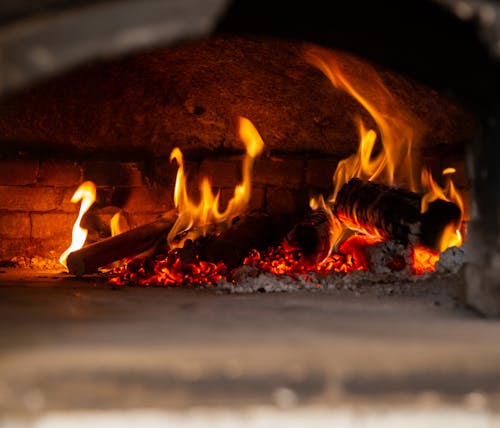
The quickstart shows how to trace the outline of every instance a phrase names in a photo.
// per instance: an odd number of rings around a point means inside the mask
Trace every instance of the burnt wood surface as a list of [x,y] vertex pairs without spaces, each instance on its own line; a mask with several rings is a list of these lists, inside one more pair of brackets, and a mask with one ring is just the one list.
[[[375,124],[360,105],[347,94],[335,88],[323,74],[304,60],[304,44],[265,39],[215,38],[171,48],[157,50],[114,61],[91,64],[0,102],[0,140],[5,149],[41,149],[46,153],[51,150],[118,154],[120,149],[125,152],[165,156],[175,145],[202,157],[200,150],[241,150],[242,144],[235,133],[234,118],[241,115],[252,120],[261,134],[268,150],[295,152],[318,152],[345,156],[355,149],[359,138],[352,120],[358,115],[371,128]],[[401,76],[378,67],[380,76],[402,108],[421,120],[425,126],[422,137],[425,147],[463,142],[475,131],[472,119],[458,107],[440,96],[434,91]],[[355,67],[346,67],[358,80],[363,78],[363,62],[354,61]],[[342,54],[349,63],[351,56]]]
[[230,269],[236,268],[242,264],[245,258],[253,249],[262,250],[270,246],[277,244],[282,237],[282,228],[276,224],[276,219],[267,213],[262,211],[253,211],[239,217],[230,227],[219,234],[214,233],[206,237],[193,241],[188,240],[183,247],[177,250],[178,255],[184,264],[194,263],[197,259],[214,263],[222,262]]
[[394,239],[405,244],[418,242],[419,237],[421,216],[420,211],[420,204],[421,198],[418,194],[401,189],[358,179],[352,179],[340,189],[333,207],[336,216],[349,228],[372,235],[378,234],[382,239]]
[[163,240],[164,240],[176,221],[177,217],[177,210],[171,210],[153,222],[135,228],[123,233],[86,246],[69,254],[67,261],[68,273],[79,276],[90,273],[96,272],[99,268],[124,258],[136,256],[144,252],[152,249]]
[[285,248],[290,251],[297,250],[301,251],[302,255],[304,261],[314,263],[322,261],[328,256],[331,249],[330,240],[330,231],[331,225],[330,218],[326,212],[322,209],[318,209],[310,212],[296,225],[292,229],[286,236],[284,242]]
[[[384,240],[393,240],[406,245],[422,245],[433,250],[439,250],[440,239],[446,227],[451,225],[456,229],[460,228],[461,213],[460,208],[454,203],[438,199],[430,203],[428,209],[421,214],[421,196],[413,192],[355,178],[346,183],[340,190],[335,201],[329,205],[335,218],[346,228],[360,233],[378,237]],[[327,257],[327,253],[331,247],[331,238],[329,232],[332,223],[323,208],[307,214],[301,222],[294,226],[286,236],[285,244],[289,250],[298,250],[302,252],[305,260],[313,260],[320,261]],[[343,237],[339,236],[335,245],[339,245]]]

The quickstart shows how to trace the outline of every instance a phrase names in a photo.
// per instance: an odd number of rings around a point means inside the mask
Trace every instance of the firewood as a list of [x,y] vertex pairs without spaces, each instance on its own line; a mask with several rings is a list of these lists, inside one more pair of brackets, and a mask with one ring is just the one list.
[[227,267],[231,269],[240,265],[252,249],[262,250],[277,243],[280,237],[279,230],[273,217],[262,211],[253,211],[244,216],[238,221],[233,224],[230,228],[223,232],[217,237],[208,241],[204,249],[204,254],[200,254],[202,258],[210,262],[216,263],[220,261],[224,262]]
[[152,222],[138,227],[121,234],[103,240],[86,246],[69,254],[67,261],[67,266],[70,274],[79,276],[90,273],[96,272],[98,268],[127,257],[131,257],[136,256],[155,247],[159,243],[164,240],[176,221],[177,217],[177,210],[171,210],[159,218]]
[[353,230],[387,240],[395,240],[405,244],[416,244],[419,240],[421,215],[420,210],[420,203],[421,197],[416,193],[399,188],[395,188],[384,185],[358,179],[352,179],[341,188],[333,205],[333,211],[339,220],[347,227]]
[[284,245],[286,250],[298,250],[302,253],[304,261],[313,263],[321,261],[328,256],[331,248],[330,243],[330,236],[331,220],[327,213],[322,209],[318,209],[307,214],[302,221],[297,224],[285,237]]
[[183,247],[176,250],[178,256],[184,264],[194,263],[198,259],[214,263],[222,262],[230,269],[234,268],[240,265],[252,249],[261,250],[278,243],[281,237],[274,218],[262,211],[253,211],[235,219],[230,227],[218,234],[214,233],[206,237],[200,238],[194,241],[188,240],[185,242]]
[[[439,241],[445,228],[452,223],[458,229],[461,215],[459,207],[453,203],[438,199],[430,204],[428,209],[423,215],[420,211],[421,196],[416,193],[402,189],[356,179],[352,179],[341,188],[334,203],[329,204],[334,219],[339,221],[345,228],[361,233],[387,240],[395,241],[406,246],[411,245],[422,245],[433,250],[439,250]],[[288,249],[301,251],[305,261],[321,261],[328,255],[327,251],[339,245],[343,238],[339,237],[333,244],[329,232],[331,225],[331,217],[322,209],[310,213],[286,235],[285,245]]]

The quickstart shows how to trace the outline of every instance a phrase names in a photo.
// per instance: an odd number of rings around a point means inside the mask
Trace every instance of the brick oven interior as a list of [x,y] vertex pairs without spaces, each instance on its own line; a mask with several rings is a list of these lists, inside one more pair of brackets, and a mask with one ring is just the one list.
[[[149,421],[153,424],[239,423],[257,424],[260,416],[271,426],[300,421],[348,421],[346,426],[383,425],[392,417],[423,427],[443,416],[475,426],[499,422],[499,323],[480,317],[498,315],[500,309],[493,255],[496,217],[484,206],[497,198],[491,142],[497,137],[498,65],[488,43],[500,9],[490,2],[418,1],[381,4],[345,4],[332,11],[319,0],[300,5],[237,0],[223,2],[206,28],[150,40],[138,49],[134,45],[88,53],[86,60],[74,58],[47,66],[50,51],[39,46],[34,62],[14,72],[23,62],[5,47],[0,106],[0,261],[0,319],[0,426],[70,425],[76,420],[99,424],[104,414],[123,425]],[[348,100],[331,98],[326,85],[318,84],[320,73],[289,62],[294,48],[303,41],[345,51],[381,65],[382,72],[395,73],[398,91],[422,96],[411,108],[432,128],[420,150],[423,162],[436,173],[448,166],[456,167],[455,182],[466,200],[464,233],[472,225],[469,262],[458,271],[435,273],[423,279],[375,280],[354,275],[337,286],[297,290],[286,282],[277,293],[265,293],[265,286],[237,293],[229,287],[113,287],[100,274],[76,278],[65,273],[56,260],[67,245],[79,207],[69,201],[79,183],[89,179],[97,185],[97,202],[83,220],[91,242],[110,236],[110,218],[118,211],[127,230],[151,221],[172,208],[176,168],[167,158],[176,144],[185,152],[190,188],[195,193],[200,176],[209,176],[225,204],[240,176],[242,146],[235,133],[234,117],[246,114],[255,121],[267,147],[255,163],[250,208],[268,211],[286,229],[305,214],[311,194],[332,192],[332,174],[341,159],[356,150],[356,135],[345,116],[325,117],[331,100],[363,116]],[[31,14],[57,26],[50,16],[93,12],[106,17],[108,3],[122,4],[124,16],[132,14],[134,1],[96,2],[85,9],[79,1],[45,2],[35,11],[13,2],[0,11],[0,26],[29,22]],[[156,7],[154,1],[143,3],[144,16]],[[308,81],[294,93],[291,82]],[[202,7],[193,0],[192,13]],[[484,273],[489,280],[475,282]]]

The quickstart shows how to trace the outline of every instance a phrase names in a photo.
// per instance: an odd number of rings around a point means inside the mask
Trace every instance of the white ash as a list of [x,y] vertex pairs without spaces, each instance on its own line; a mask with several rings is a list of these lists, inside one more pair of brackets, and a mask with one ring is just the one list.
[[[410,271],[411,255],[407,249],[393,242],[387,242],[379,245],[369,255],[373,270],[369,272],[361,271],[354,271],[347,274],[343,273],[333,273],[326,275],[322,275],[314,273],[292,277],[285,275],[280,276],[261,271],[257,268],[252,266],[242,266],[235,271],[234,278],[234,283],[226,281],[220,281],[217,285],[217,289],[234,293],[277,292],[289,292],[305,290],[340,291],[344,290],[356,293],[367,287],[378,285],[378,290],[388,295],[406,293],[411,289],[415,287],[415,283],[420,283],[418,288],[422,288],[422,283],[440,275],[456,274],[464,263],[464,247],[459,248],[453,247],[442,253],[441,258],[436,267],[436,273],[428,273],[421,275],[412,275]],[[393,258],[403,256],[407,262],[406,266],[398,271],[391,270],[387,265]]]
[[451,247],[441,253],[440,258],[436,266],[436,271],[442,273],[454,273],[458,272],[464,263],[464,261],[467,249],[466,245],[462,245],[461,247]]
[[385,241],[372,246],[368,246],[364,249],[369,265],[370,271],[377,274],[388,274],[395,271],[395,266],[399,263],[400,267],[397,271],[403,271],[407,274],[410,274],[410,269],[412,262],[412,254],[410,248],[394,241]]
[[[424,277],[420,277],[410,276],[406,273],[396,272],[378,274],[370,272],[356,271],[347,274],[343,273],[333,273],[326,275],[322,275],[311,272],[305,275],[300,275],[295,277],[291,277],[287,275],[278,276],[274,274],[260,271],[257,267],[243,266],[235,271],[235,279],[234,283],[226,281],[219,281],[217,284],[217,289],[239,294],[262,292],[291,292],[305,290],[315,291],[314,290],[331,291],[345,290],[357,292],[360,285],[373,284],[391,284],[398,281],[416,282]],[[391,295],[391,289],[387,292]]]

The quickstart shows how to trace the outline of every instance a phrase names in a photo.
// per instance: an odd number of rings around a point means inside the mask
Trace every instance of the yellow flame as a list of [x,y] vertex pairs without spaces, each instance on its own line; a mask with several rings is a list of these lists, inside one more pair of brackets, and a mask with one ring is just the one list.
[[120,224],[121,216],[120,212],[116,212],[113,216],[110,221],[110,224],[111,236],[115,236],[121,234],[122,230]]
[[382,182],[389,185],[397,184],[404,185],[414,191],[418,190],[417,178],[414,174],[414,157],[411,150],[418,141],[422,126],[417,118],[403,108],[398,101],[384,84],[375,69],[351,56],[317,47],[311,47],[304,53],[307,61],[322,71],[335,87],[346,92],[361,104],[373,119],[377,126],[381,148],[379,154],[375,155],[377,132],[371,129],[367,130],[361,119],[356,119],[360,135],[360,145],[358,153],[343,161],[341,169],[335,177],[335,190],[331,199],[334,200],[339,189],[350,179],[355,177],[367,180]]
[[423,189],[427,192],[422,196],[421,203],[421,213],[427,210],[430,203],[438,199],[455,203],[460,209],[461,215],[458,224],[449,224],[444,230],[439,243],[439,250],[443,251],[448,248],[454,246],[460,246],[462,243],[462,237],[459,228],[462,222],[464,207],[463,200],[460,194],[457,190],[450,176],[452,174],[456,172],[455,168],[448,167],[444,169],[442,173],[446,180],[445,186],[441,187],[436,183],[428,169],[423,168],[421,172],[421,182]]
[[208,230],[216,224],[228,224],[246,209],[250,200],[251,192],[251,174],[255,158],[263,151],[264,143],[260,135],[250,120],[240,117],[238,121],[238,133],[246,148],[246,152],[242,165],[242,182],[235,187],[233,195],[224,211],[219,206],[220,193],[214,194],[209,179],[205,177],[200,184],[200,199],[198,203],[194,202],[188,193],[182,151],[178,148],[174,148],[170,156],[171,161],[175,160],[178,165],[174,195],[174,202],[179,212],[178,219],[168,235],[168,242],[172,245],[174,239],[180,232],[190,231],[179,244],[188,238],[193,239],[206,234]]
[[90,181],[84,181],[78,188],[72,197],[71,202],[76,203],[81,202],[79,213],[72,230],[72,241],[70,246],[60,255],[59,262],[65,267],[67,268],[66,261],[69,254],[83,247],[88,234],[88,230],[81,227],[80,224],[84,215],[96,200],[96,188],[94,183]]
[[[418,160],[413,149],[418,146],[423,130],[421,122],[403,106],[396,96],[390,92],[375,69],[351,56],[317,47],[310,47],[304,52],[305,59],[324,73],[333,86],[349,94],[363,106],[377,126],[377,130],[367,128],[360,118],[355,118],[359,134],[359,145],[356,153],[339,162],[333,178],[334,189],[329,201],[334,202],[339,191],[352,177],[407,188],[416,192],[424,191],[425,195],[422,199],[422,211],[426,210],[429,203],[438,198],[456,203],[463,213],[462,200],[449,176],[455,172],[455,168],[447,168],[442,172],[448,179],[445,188],[439,187],[427,169],[423,169],[418,177]],[[443,248],[462,243],[457,228],[449,224],[441,239]],[[319,199],[311,202],[311,207],[322,207],[327,210],[331,210],[331,205],[326,205]],[[332,239],[336,241],[342,232],[338,225],[333,225]]]

